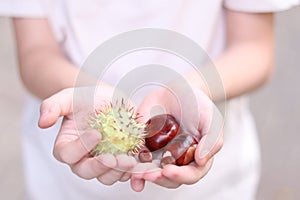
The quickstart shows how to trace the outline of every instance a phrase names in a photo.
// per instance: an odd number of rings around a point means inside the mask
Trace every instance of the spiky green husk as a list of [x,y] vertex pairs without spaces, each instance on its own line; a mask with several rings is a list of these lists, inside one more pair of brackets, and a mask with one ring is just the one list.
[[108,153],[116,155],[121,154],[136,153],[144,144],[144,140],[145,134],[144,129],[144,125],[137,122],[136,120],[139,116],[135,113],[133,107],[126,107],[123,101],[120,104],[116,103],[115,105],[111,104],[100,110],[96,110],[95,115],[90,121],[90,126],[96,129],[101,133],[102,137],[101,141],[90,153],[95,156]]

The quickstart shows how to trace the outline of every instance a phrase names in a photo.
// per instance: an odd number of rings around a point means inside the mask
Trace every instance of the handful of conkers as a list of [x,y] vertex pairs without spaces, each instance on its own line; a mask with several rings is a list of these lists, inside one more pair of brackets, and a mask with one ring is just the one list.
[[145,145],[139,152],[138,158],[142,162],[152,162],[152,153],[159,150],[162,150],[160,163],[162,167],[168,164],[174,164],[180,166],[188,164],[194,160],[194,154],[197,145],[201,135],[197,136],[186,131],[182,131],[179,124],[173,116],[169,114],[160,114],[162,115],[157,115],[149,119],[146,124],[145,131],[146,132]]

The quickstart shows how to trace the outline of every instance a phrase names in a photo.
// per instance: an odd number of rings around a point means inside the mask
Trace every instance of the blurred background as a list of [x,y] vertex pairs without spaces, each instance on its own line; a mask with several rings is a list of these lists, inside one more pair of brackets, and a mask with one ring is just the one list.
[[[276,14],[276,70],[273,78],[269,83],[259,90],[251,95],[251,107],[256,119],[261,144],[262,158],[262,175],[259,190],[257,196],[257,200],[296,200],[300,199],[300,130],[300,81],[298,76],[300,72],[300,6],[291,10]],[[14,39],[10,20],[4,18],[0,18],[0,131],[0,178],[0,199],[11,200],[21,200],[24,195],[21,154],[19,132],[20,134],[20,122],[23,106],[23,102],[25,94],[25,89],[22,85],[18,75],[17,63]]]

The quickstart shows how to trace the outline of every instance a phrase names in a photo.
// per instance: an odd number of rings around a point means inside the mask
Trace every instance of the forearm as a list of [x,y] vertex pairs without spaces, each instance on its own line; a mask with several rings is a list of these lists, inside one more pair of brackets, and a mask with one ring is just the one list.
[[[38,97],[43,99],[65,88],[74,86],[79,70],[71,61],[69,61],[62,50],[60,45],[56,39],[48,22],[47,19],[13,18],[13,21],[15,33],[20,72],[20,75],[24,84],[28,89],[32,93]],[[88,81],[89,77],[83,80],[81,75],[81,81]]]
[[[191,84],[203,91],[215,101],[222,101],[224,98],[229,99],[251,92],[264,84],[271,76],[273,69],[273,50],[272,45],[267,45],[251,43],[246,43],[230,47],[223,52],[214,62],[214,66],[209,65],[204,67],[201,72],[203,76],[201,78],[197,73],[193,72],[187,75],[188,79],[193,81]],[[223,85],[213,85],[221,83]],[[215,67],[215,70],[210,68]],[[217,74],[213,71],[216,70]]]
[[230,47],[215,61],[215,64],[222,80],[225,93],[227,99],[233,98],[244,94],[252,91],[256,89],[265,83],[270,77],[272,73],[273,67],[273,52],[272,45],[265,45],[262,43],[257,44],[249,42],[249,43],[242,44]]
[[74,86],[75,80],[78,73],[78,69],[70,62],[57,50],[47,47],[40,47],[26,53],[19,54],[20,75],[24,84],[28,89],[32,93],[38,97],[43,99],[65,88]]
[[[227,31],[226,46],[224,50],[217,59],[214,60],[214,66],[208,66],[204,67],[203,72],[204,81],[195,74],[191,75],[194,84],[201,89],[215,100],[222,100],[226,97],[228,99],[236,97],[252,91],[260,86],[268,80],[273,70],[274,50],[273,21],[272,14],[260,14],[242,13],[231,11],[227,11]],[[220,91],[221,86],[215,84],[220,84],[220,82],[213,80],[219,77],[221,80],[224,91]],[[212,67],[215,67],[218,73],[212,73]],[[208,80],[208,87],[205,85],[206,79]]]
[[227,41],[224,53],[217,59],[215,63],[222,79],[227,98],[232,98],[249,92],[257,88],[267,81],[271,75],[273,70],[274,50],[273,13],[263,13],[259,14],[251,13],[243,13],[227,10],[226,13],[226,32],[227,34],[226,39]]

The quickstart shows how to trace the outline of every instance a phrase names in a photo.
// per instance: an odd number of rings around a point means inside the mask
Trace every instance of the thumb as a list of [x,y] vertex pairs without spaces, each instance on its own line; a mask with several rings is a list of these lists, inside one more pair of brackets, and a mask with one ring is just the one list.
[[65,89],[55,94],[48,98],[43,101],[40,107],[40,115],[38,123],[39,128],[48,128],[54,125],[58,119],[59,117],[67,115],[71,113],[72,111],[72,105],[73,89],[69,88],[71,89]]
[[223,130],[221,130],[218,134],[214,134],[219,136],[212,136],[212,134],[204,135],[199,142],[196,149],[195,154],[195,159],[196,163],[200,166],[204,166],[214,155],[220,151],[223,145],[224,140],[223,139]]
[[146,123],[151,117],[162,114],[168,114],[167,109],[166,109],[163,101],[159,102],[157,102],[153,96],[150,96],[146,99],[145,99],[137,109],[137,114],[138,112],[140,116],[141,117],[137,120],[142,123]]
[[138,122],[144,124],[147,122],[150,117],[150,115],[148,109],[143,105],[139,107],[138,107],[136,111],[136,113],[137,113],[139,117],[137,119]]

